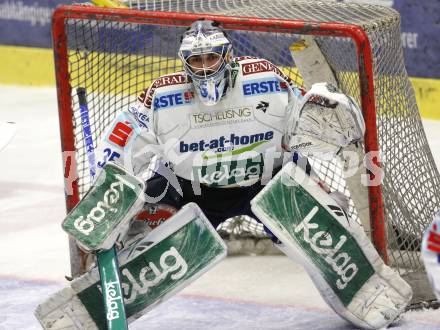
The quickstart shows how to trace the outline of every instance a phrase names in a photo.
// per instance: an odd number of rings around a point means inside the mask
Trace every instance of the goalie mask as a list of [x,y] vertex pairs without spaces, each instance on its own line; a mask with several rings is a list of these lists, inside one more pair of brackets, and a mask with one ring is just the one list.
[[185,71],[192,79],[196,92],[204,104],[209,106],[217,104],[223,95],[227,86],[227,82],[229,74],[229,63],[232,56],[232,46],[222,29],[218,27],[218,22],[200,20],[193,23],[189,29],[184,33],[179,51],[179,56],[182,60]]

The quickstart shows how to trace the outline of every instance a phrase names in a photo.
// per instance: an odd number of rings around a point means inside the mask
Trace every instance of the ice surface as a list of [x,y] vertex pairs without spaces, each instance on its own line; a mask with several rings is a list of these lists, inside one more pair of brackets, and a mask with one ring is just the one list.
[[[67,238],[60,225],[65,214],[61,152],[55,88],[32,88],[0,86],[0,122],[12,121],[17,123],[17,133],[9,145],[0,152],[0,297],[0,330],[21,329],[41,329],[33,314],[35,307],[49,295],[63,287],[68,282],[63,278],[70,273]],[[303,270],[283,256],[266,257],[229,257],[182,292],[132,324],[129,329],[305,329],[352,329],[349,325],[333,313],[325,304]],[[394,329],[440,329],[440,310],[408,312],[404,318]],[[440,166],[440,122],[424,121],[428,136],[436,162]]]

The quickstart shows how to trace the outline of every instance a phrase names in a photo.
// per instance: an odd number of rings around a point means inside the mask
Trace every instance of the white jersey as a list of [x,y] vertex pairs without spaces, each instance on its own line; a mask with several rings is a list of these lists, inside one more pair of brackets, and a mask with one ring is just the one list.
[[227,187],[252,184],[282,165],[284,158],[283,144],[285,140],[287,120],[289,114],[301,98],[303,91],[292,84],[291,80],[274,65],[263,59],[243,57],[234,59],[226,93],[215,106],[206,106],[200,101],[188,76],[183,72],[163,76],[159,78],[139,97],[138,101],[116,117],[100,144],[97,157],[99,167],[103,167],[107,161],[116,161],[136,175],[145,170],[153,154],[158,154],[164,161],[168,162],[176,175],[188,180],[195,180],[210,186]]

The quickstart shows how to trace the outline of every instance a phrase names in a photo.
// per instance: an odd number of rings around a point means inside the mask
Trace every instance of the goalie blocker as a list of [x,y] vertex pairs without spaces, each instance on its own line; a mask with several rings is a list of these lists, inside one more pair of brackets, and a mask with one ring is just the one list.
[[255,214],[282,243],[277,245],[286,255],[303,266],[330,307],[339,315],[356,326],[367,329],[376,329],[385,327],[398,318],[413,297],[411,287],[395,272],[384,263],[360,226],[354,221],[350,220],[344,210],[312,179],[299,167],[289,162],[252,201],[252,209]]
[[[226,246],[220,237],[196,204],[190,203],[185,206],[176,214],[151,232],[145,237],[139,239],[118,254],[123,292],[123,296],[127,318],[129,323],[141,316],[194,281],[226,257]],[[87,273],[71,282],[70,286],[54,294],[36,308],[35,314],[44,329],[104,329],[106,325],[106,319],[117,317],[116,312],[112,310],[105,312],[102,302],[102,293],[99,283],[99,273],[96,267]],[[106,292],[111,293],[105,298],[112,300],[112,288],[109,282]]]
[[127,232],[131,219],[141,210],[144,203],[143,195],[144,187],[144,182],[134,176],[130,175],[121,167],[111,163],[106,166],[100,173],[93,185],[87,193],[78,204],[67,216],[62,225],[63,230],[76,239],[78,245],[86,251],[108,250]]

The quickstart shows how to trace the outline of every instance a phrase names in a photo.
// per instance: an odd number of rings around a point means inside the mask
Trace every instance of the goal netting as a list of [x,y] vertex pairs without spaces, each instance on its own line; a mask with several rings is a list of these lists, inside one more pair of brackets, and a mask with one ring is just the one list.
[[[410,282],[415,292],[415,301],[433,299],[420,257],[421,235],[440,206],[440,179],[426,139],[414,95],[404,64],[400,35],[400,16],[394,9],[377,6],[328,2],[291,0],[167,1],[125,2],[131,9],[111,9],[82,5],[59,7],[54,15],[53,33],[62,143],[65,159],[66,179],[74,171],[78,177],[66,191],[67,208],[72,208],[89,188],[91,181],[87,156],[88,143],[84,137],[81,112],[76,94],[77,87],[86,88],[89,113],[90,137],[95,148],[104,131],[119,110],[125,109],[155,79],[162,75],[182,70],[182,66],[176,55],[182,32],[198,17],[215,18],[223,24],[233,42],[236,57],[247,55],[265,58],[277,65],[300,86],[308,87],[315,81],[334,81],[342,91],[354,97],[363,109],[367,127],[365,150],[375,157],[366,158],[367,164],[375,166],[380,161],[383,172],[383,185],[365,187],[360,184],[360,176],[371,173],[348,157],[344,156],[329,162],[312,159],[312,165],[331,188],[339,191],[350,197],[350,215],[364,226],[382,257]],[[218,228],[223,237],[230,240],[229,249],[235,253],[268,253],[271,247],[260,242],[267,242],[262,226],[250,218],[238,217],[227,221]],[[72,248],[72,274],[81,273],[81,264]],[[352,151],[363,157],[363,152]]]

